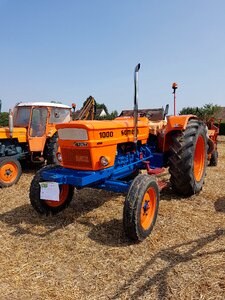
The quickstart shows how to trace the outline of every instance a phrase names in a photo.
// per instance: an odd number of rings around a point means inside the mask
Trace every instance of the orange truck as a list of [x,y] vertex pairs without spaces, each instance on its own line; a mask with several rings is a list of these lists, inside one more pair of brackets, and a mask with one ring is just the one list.
[[[167,185],[156,176],[163,172],[165,167],[169,167],[170,183],[174,191],[186,197],[199,192],[202,188],[205,176],[207,159],[207,137],[205,124],[194,115],[178,116],[166,116],[167,112],[162,113],[158,120],[152,118],[150,113],[143,117],[137,103],[137,82],[140,65],[135,67],[135,88],[134,109],[132,115],[122,115],[114,120],[110,121],[82,120],[56,125],[58,132],[60,150],[56,156],[60,165],[44,167],[35,174],[30,187],[30,198],[31,204],[38,213],[43,214],[58,213],[67,207],[73,198],[74,187],[78,189],[87,187],[126,193],[123,216],[124,231],[129,238],[135,241],[141,241],[149,235],[156,221],[159,204],[159,191]],[[142,170],[146,170],[144,174],[139,174]]]

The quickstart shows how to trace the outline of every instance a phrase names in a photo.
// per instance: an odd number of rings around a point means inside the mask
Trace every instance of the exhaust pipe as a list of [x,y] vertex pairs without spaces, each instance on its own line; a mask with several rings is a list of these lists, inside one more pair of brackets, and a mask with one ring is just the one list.
[[10,109],[9,112],[9,130],[10,138],[14,137],[13,136],[13,118],[12,109]]
[[2,102],[2,100],[0,100],[0,113],[1,115]]
[[138,140],[137,136],[138,132],[137,128],[138,118],[138,74],[140,67],[140,63],[135,67],[134,78],[134,139],[135,147],[137,147],[137,140]]

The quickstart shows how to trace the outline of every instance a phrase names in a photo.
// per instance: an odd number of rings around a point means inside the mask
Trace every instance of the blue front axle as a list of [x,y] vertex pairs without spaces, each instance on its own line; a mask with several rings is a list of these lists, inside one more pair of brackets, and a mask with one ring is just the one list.
[[89,187],[101,189],[108,190],[121,193],[126,193],[128,190],[132,181],[127,179],[127,177],[133,174],[137,170],[146,169],[146,161],[151,161],[151,168],[155,168],[163,166],[163,155],[160,156],[157,152],[157,155],[152,154],[149,148],[142,146],[140,150],[135,153],[131,153],[124,155],[117,155],[114,166],[100,170],[94,171],[86,171],[64,168],[60,166],[45,170],[44,168],[41,175],[44,180],[56,182],[61,185],[62,184],[67,184],[75,186],[77,188]]

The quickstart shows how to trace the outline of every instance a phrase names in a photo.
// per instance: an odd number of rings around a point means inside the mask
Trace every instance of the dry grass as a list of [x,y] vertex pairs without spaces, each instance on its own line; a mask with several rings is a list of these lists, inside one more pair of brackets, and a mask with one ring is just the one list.
[[208,167],[204,188],[200,195],[185,199],[180,198],[169,190],[165,190],[161,195],[160,209],[156,225],[150,237],[141,244],[130,244],[123,234],[122,223],[123,196],[102,191],[86,189],[75,193],[74,200],[71,206],[57,216],[51,217],[40,217],[31,207],[28,196],[30,181],[35,171],[25,171],[19,183],[13,187],[0,190],[0,221],[1,225],[0,270],[1,277],[0,284],[0,299],[96,299],[225,299],[225,178],[224,174],[225,166],[225,139],[219,142],[219,167]]

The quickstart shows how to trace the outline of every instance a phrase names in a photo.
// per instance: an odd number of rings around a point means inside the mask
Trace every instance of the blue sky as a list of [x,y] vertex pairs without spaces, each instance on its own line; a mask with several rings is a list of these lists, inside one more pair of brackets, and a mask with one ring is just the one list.
[[91,95],[100,103],[105,103],[109,110],[133,109],[133,71],[136,64],[141,63],[139,90],[139,108],[152,108],[161,107],[170,104],[170,113],[173,113],[173,98],[171,85],[174,81],[178,83],[177,98],[177,110],[189,106],[201,106],[207,103],[211,103],[225,106],[225,1],[221,0],[178,0],[119,0],[63,0],[0,0],[0,98],[3,102],[2,111],[6,111],[19,101],[47,101],[56,100],[70,105],[74,101],[79,108],[87,97]]

